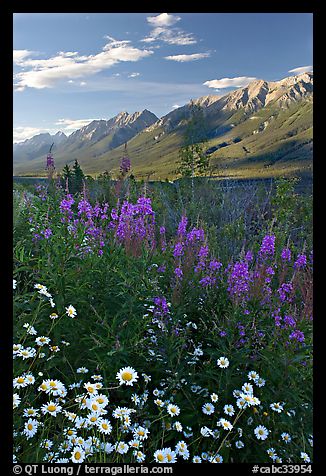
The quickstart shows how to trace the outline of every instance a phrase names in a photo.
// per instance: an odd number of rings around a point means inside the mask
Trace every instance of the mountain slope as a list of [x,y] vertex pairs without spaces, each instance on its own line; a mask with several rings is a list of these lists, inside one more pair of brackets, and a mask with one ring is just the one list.
[[[202,106],[208,131],[207,153],[210,157],[211,172],[215,174],[242,176],[247,174],[256,176],[286,173],[295,173],[302,170],[311,173],[312,167],[312,127],[313,73],[306,73],[273,82],[255,80],[246,87],[231,92],[223,96],[204,96],[193,101]],[[146,120],[130,139],[122,140],[128,128],[127,117],[124,112],[109,121],[94,121],[102,124],[90,124],[71,135],[57,150],[55,154],[57,169],[77,157],[85,172],[94,174],[107,170],[117,174],[124,147],[123,143],[128,140],[128,149],[134,174],[138,177],[166,178],[174,176],[177,166],[178,152],[183,143],[183,136],[190,114],[190,102],[155,121],[153,115],[148,118],[154,122],[144,127]],[[44,163],[44,156],[16,168],[18,173],[35,172],[40,171],[40,165]],[[112,121],[116,124],[114,128],[103,123]],[[118,127],[119,121],[123,122],[123,127]],[[123,137],[118,136],[123,130]]]

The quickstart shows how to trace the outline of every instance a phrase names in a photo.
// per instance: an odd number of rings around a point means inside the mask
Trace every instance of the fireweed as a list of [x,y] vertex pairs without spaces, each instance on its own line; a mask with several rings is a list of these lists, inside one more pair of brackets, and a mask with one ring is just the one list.
[[280,462],[297,464],[310,461],[313,446],[309,378],[311,374],[312,262],[307,252],[280,249],[276,237],[269,233],[258,245],[258,252],[245,251],[231,263],[224,263],[210,251],[209,238],[203,227],[192,227],[184,213],[174,236],[167,236],[166,229],[154,212],[150,197],[140,197],[134,203],[126,199],[111,209],[107,203],[91,204],[86,196],[56,195],[50,197],[42,186],[35,197],[29,197],[23,210],[30,232],[25,238],[26,251],[15,254],[14,284],[15,337],[13,345],[14,462],[143,462],[147,463],[200,462]]

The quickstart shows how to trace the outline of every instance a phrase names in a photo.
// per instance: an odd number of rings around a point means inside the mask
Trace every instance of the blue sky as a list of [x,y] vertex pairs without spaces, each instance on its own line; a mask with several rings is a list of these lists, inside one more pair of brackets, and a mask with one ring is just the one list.
[[16,13],[13,18],[14,70],[14,141],[21,141],[43,131],[53,133],[61,130],[69,134],[94,119],[108,119],[122,111],[132,112],[148,109],[160,117],[193,98],[211,94],[223,95],[236,88],[245,86],[253,78],[274,81],[312,69],[313,42],[313,15],[307,13],[63,13]]

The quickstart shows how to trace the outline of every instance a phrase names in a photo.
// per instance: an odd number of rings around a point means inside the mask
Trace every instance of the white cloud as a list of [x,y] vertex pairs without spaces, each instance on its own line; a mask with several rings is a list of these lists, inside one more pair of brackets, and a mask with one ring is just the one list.
[[166,56],[165,59],[180,62],[186,62],[198,60],[204,58],[206,58],[210,56],[210,52],[205,52],[207,53],[186,54],[174,55],[170,56]]
[[108,42],[99,54],[84,56],[74,52],[59,52],[57,55],[47,59],[31,59],[27,58],[27,52],[16,54],[20,65],[30,70],[19,72],[14,75],[16,90],[22,90],[27,87],[39,89],[54,87],[59,81],[75,78],[81,78],[95,74],[112,66],[120,62],[135,62],[152,54],[153,51],[144,49],[144,50],[131,46],[129,41],[119,41],[107,36]]
[[308,72],[312,72],[313,70],[313,66],[301,66],[303,67],[298,67],[290,70],[287,72],[297,75]]
[[16,64],[20,65],[23,60],[29,56],[30,56],[36,53],[35,52],[28,50],[13,50],[13,62]]
[[86,86],[87,84],[87,82],[83,81],[81,81],[80,84],[80,86]]
[[134,72],[130,74],[129,73],[128,78],[132,78],[140,76],[140,73],[138,72]]
[[255,80],[257,78],[253,77],[249,77],[243,76],[245,77],[225,78],[211,80],[204,82],[203,85],[205,85],[211,88],[221,89],[226,88],[236,88],[243,87],[247,86],[250,82]]
[[59,129],[65,132],[67,131],[71,132],[75,130],[79,129],[87,125],[96,119],[79,119],[75,120],[71,119],[63,118],[58,120],[55,124],[61,127]]
[[170,26],[176,23],[182,19],[180,17],[165,13],[163,13],[156,16],[148,17],[147,18],[148,23],[156,27],[164,27]]
[[174,104],[172,107],[172,109],[176,109],[180,107],[178,104]]
[[38,134],[53,131],[50,129],[39,128],[33,127],[17,127],[13,129],[13,142],[16,143],[22,142]]
[[198,42],[195,38],[192,33],[187,33],[182,30],[178,28],[171,28],[171,29],[164,27],[155,27],[150,33],[150,35],[141,40],[142,42],[149,43],[160,40],[168,44],[177,45],[182,45],[180,46],[187,45],[195,44]]

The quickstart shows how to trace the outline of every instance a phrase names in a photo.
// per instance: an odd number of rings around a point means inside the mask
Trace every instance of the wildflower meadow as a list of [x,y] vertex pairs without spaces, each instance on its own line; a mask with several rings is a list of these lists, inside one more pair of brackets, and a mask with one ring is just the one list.
[[14,462],[21,463],[280,463],[303,464],[312,462],[313,437],[312,416],[312,282],[313,260],[310,198],[297,192],[295,180],[278,180],[271,189],[256,185],[233,189],[205,178],[153,184],[135,181],[130,175],[130,163],[122,163],[120,179],[84,180],[79,188],[50,176],[48,181],[34,187],[14,186],[13,281],[14,322],[13,365]]

